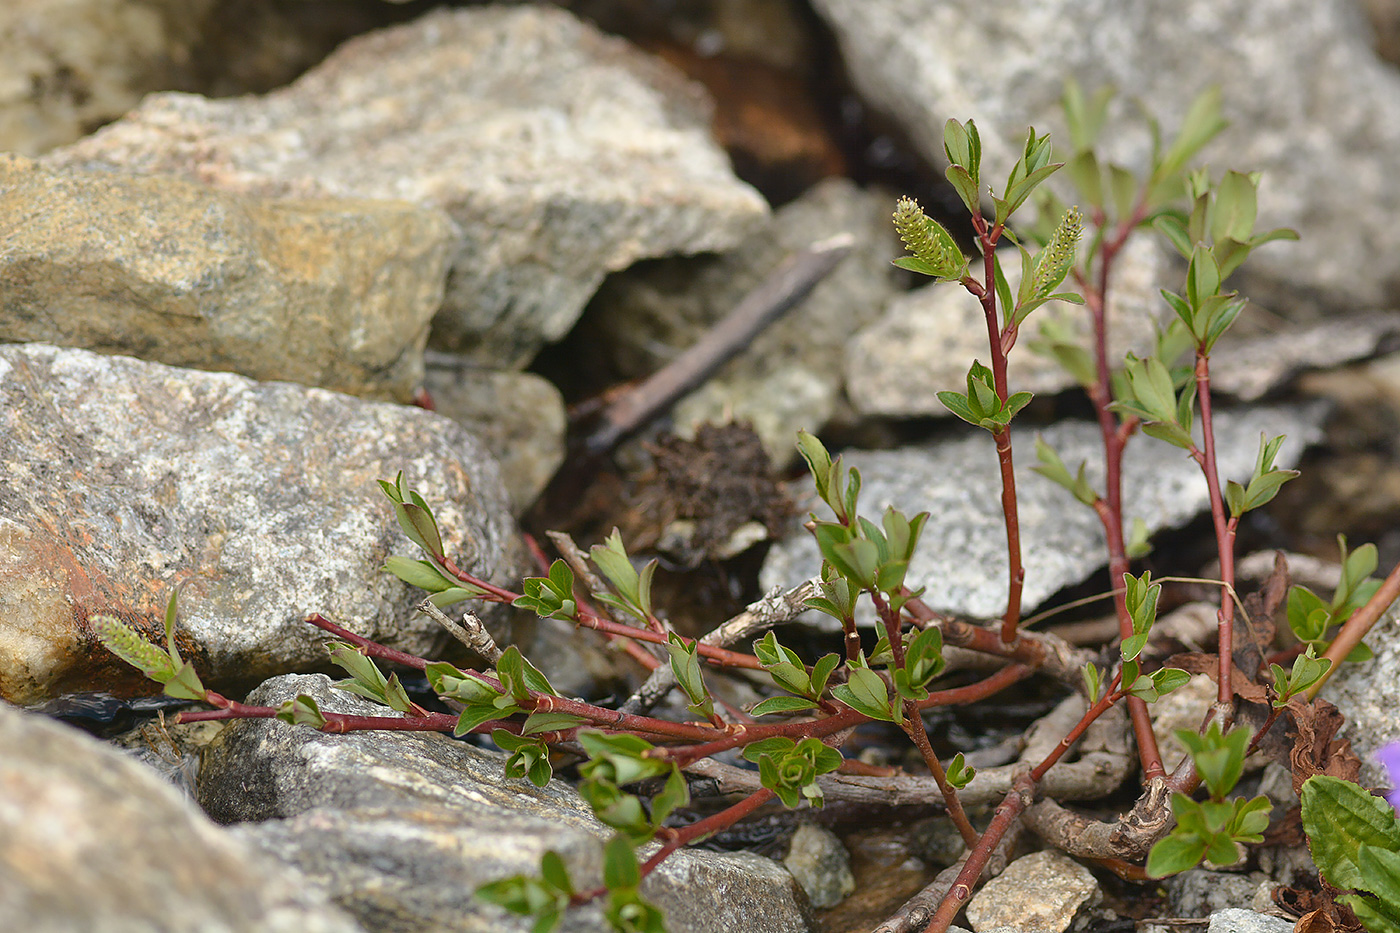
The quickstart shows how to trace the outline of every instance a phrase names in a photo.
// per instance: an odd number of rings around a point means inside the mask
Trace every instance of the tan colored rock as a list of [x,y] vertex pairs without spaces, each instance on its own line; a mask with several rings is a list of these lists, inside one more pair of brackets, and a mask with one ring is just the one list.
[[1072,859],[1057,852],[1043,851],[1025,856],[1011,863],[1002,874],[988,882],[969,902],[966,909],[969,925],[978,933],[1009,926],[1024,933],[1061,933],[1069,929],[1081,908],[1097,904],[1103,896],[1092,874]]
[[69,169],[51,170],[17,155],[0,155],[0,340],[56,343],[195,368],[235,371],[262,380],[288,380],[364,396],[408,400],[422,378],[422,348],[443,291],[451,223],[442,213],[401,202],[340,198],[278,199],[232,194],[186,180]]
[[200,26],[218,0],[8,0],[0,6],[0,149],[34,155],[74,140],[136,106],[145,93],[166,88],[183,71],[200,36]]
[[445,10],[352,40],[296,82],[262,97],[212,100],[186,94],[153,94],[134,112],[83,141],[49,155],[49,165],[87,165],[131,172],[178,174],[234,191],[282,196],[346,196],[401,199],[442,208],[460,225],[444,307],[436,322],[436,344],[470,353],[479,366],[521,368],[544,343],[564,335],[606,273],[627,267],[639,258],[733,246],[768,213],[761,196],[734,177],[727,158],[708,136],[710,106],[702,91],[670,67],[548,5],[524,5]]

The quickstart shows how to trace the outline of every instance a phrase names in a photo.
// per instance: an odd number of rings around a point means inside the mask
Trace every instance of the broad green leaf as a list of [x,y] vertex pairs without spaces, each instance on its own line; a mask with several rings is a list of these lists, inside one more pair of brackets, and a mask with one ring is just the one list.
[[1395,812],[1385,799],[1374,796],[1353,783],[1322,775],[1314,775],[1304,783],[1301,791],[1302,819],[1314,860],[1328,882],[1339,888],[1348,889],[1365,886],[1357,864],[1360,846],[1367,845],[1394,852],[1400,851],[1400,825]]

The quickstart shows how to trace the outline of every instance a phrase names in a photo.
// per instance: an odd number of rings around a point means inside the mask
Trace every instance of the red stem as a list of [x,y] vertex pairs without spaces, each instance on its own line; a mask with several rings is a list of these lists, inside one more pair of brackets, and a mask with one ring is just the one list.
[[[1144,215],[1144,201],[1140,198],[1129,218],[1120,223],[1112,238],[1102,243],[1096,284],[1091,286],[1082,275],[1077,275],[1093,319],[1096,383],[1088,389],[1101,431],[1105,464],[1105,496],[1094,504],[1103,526],[1109,558],[1109,576],[1121,638],[1125,640],[1133,635],[1132,621],[1126,606],[1123,576],[1130,571],[1123,531],[1122,484],[1122,462],[1127,441],[1136,423],[1123,422],[1109,407],[1112,402],[1111,370],[1108,358],[1109,326],[1106,310],[1106,299],[1113,262]],[[1139,697],[1128,697],[1128,708],[1146,781],[1166,774],[1146,703]]]
[[991,823],[969,855],[960,873],[925,929],[925,933],[945,933],[958,913],[971,897],[972,889],[976,885],[997,845],[1011,825],[1032,801],[1035,787],[1045,774],[1096,719],[1119,699],[1120,695],[1111,687],[1100,700],[1088,709],[1074,728],[1036,768],[1018,778],[995,812]]
[[[577,614],[573,621],[580,626],[616,636],[665,645],[668,641],[668,636],[658,632],[615,623],[579,605]],[[686,645],[699,643],[699,656],[716,665],[754,669],[762,669],[757,657],[700,642],[678,635]],[[520,595],[477,578],[461,570],[449,558],[443,557],[437,560],[443,569],[461,581],[484,591],[483,599],[493,602],[512,604]]]
[[1220,608],[1218,612],[1218,679],[1217,714],[1223,718],[1222,729],[1228,724],[1232,714],[1233,692],[1231,680],[1232,664],[1234,605],[1232,594],[1235,581],[1234,546],[1237,520],[1227,515],[1219,479],[1214,438],[1208,355],[1204,345],[1197,348],[1195,378],[1202,425],[1203,451],[1192,451],[1205,476],[1220,559],[1222,587]]

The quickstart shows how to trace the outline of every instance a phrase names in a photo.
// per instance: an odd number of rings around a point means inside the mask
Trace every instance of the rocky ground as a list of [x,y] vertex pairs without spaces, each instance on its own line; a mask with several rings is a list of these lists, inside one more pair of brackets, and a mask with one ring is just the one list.
[[[1172,128],[1200,89],[1219,84],[1230,126],[1203,154],[1214,169],[1261,170],[1260,227],[1293,226],[1303,239],[1262,248],[1237,283],[1255,302],[1216,354],[1222,473],[1248,475],[1260,432],[1289,436],[1278,463],[1304,475],[1241,527],[1241,551],[1288,550],[1296,578],[1326,589],[1336,581],[1336,534],[1378,544],[1382,574],[1400,559],[1400,130],[1400,7],[1391,0],[1159,0],[993,4],[972,0],[576,0],[551,4],[343,0],[10,0],[0,12],[0,869],[0,913],[23,930],[525,931],[529,923],[471,897],[481,883],[534,868],[546,848],[595,876],[607,830],[562,777],[542,789],[503,776],[498,750],[430,734],[328,735],[265,721],[174,725],[149,684],[98,645],[90,619],[103,612],[156,632],[171,588],[181,589],[180,646],[212,689],[270,705],[304,692],[332,711],[361,712],[366,702],[330,688],[322,637],[302,619],[317,611],[387,645],[431,658],[448,640],[382,563],[410,549],[375,483],[401,472],[434,505],[450,555],[477,577],[510,586],[535,568],[523,534],[567,529],[586,547],[618,525],[635,552],[664,560],[657,596],[677,629],[698,636],[767,592],[811,578],[821,562],[800,521],[815,506],[792,445],[799,427],[820,434],[864,472],[866,503],[934,515],[910,576],[936,610],[979,618],[1001,613],[1006,567],[991,444],[950,424],[936,392],[961,386],[969,359],[985,351],[979,307],[956,289],[917,285],[889,263],[901,253],[888,217],[900,193],[949,218],[957,200],[942,178],[944,120],[976,118],[990,177],[1004,176],[1029,124],[1058,133],[1063,80],[1117,87],[1107,154],[1132,166],[1148,157],[1138,104]],[[742,929],[836,933],[873,929],[959,855],[957,835],[925,804],[883,822],[856,808],[772,813],[668,860],[642,887],[678,933]],[[1120,930],[1196,922],[1215,932],[1281,933],[1294,922],[1276,892],[1310,876],[1305,849],[1276,839],[1236,872],[1193,871],[1160,885],[1134,885],[1029,842],[968,907],[972,930]],[[1039,398],[1016,424],[1029,614],[1102,591],[1105,561],[1098,520],[1029,467],[1036,432],[1094,474],[1097,428],[1062,370],[1019,351],[1010,380]],[[704,337],[788,256],[845,233],[850,250],[798,305],[616,449],[588,451],[597,409]],[[1154,534],[1154,574],[1211,575],[1206,489],[1192,463],[1139,443],[1127,458],[1128,513]],[[500,612],[482,614],[499,641],[518,644],[567,693],[618,700],[637,688],[642,669],[582,633]],[[1346,668],[1329,686],[1370,787],[1387,780],[1368,755],[1400,734],[1400,624],[1390,617],[1370,636],[1376,659]],[[935,722],[940,755],[967,748],[989,775],[1023,755],[1020,735],[1064,698],[1031,690]],[[1172,253],[1145,236],[1126,253],[1112,301],[1116,352],[1147,346],[1183,271]],[[1208,587],[1176,583],[1165,595],[1173,644],[1196,648]],[[1093,606],[1059,618],[1055,631],[1089,645],[1107,637]],[[908,765],[903,748],[877,732],[856,736],[869,762]],[[1284,771],[1252,776],[1285,810],[1293,793]],[[571,911],[562,930],[603,930],[599,908]],[[1077,306],[1036,312],[1064,330],[1084,329]],[[792,640],[828,645],[831,629],[803,618]],[[752,682],[733,680],[734,702],[757,700]],[[1261,580],[1273,559],[1263,552],[1244,568]],[[1180,722],[1201,719],[1184,690]]]

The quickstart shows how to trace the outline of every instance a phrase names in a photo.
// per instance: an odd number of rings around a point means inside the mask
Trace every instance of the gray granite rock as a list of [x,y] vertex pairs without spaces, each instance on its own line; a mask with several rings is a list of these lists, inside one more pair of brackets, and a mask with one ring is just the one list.
[[[238,722],[207,752],[201,778],[201,801],[219,821],[247,821],[236,834],[302,870],[352,914],[378,931],[525,931],[530,923],[472,898],[477,886],[512,874],[537,872],[539,858],[546,849],[559,850],[579,887],[598,884],[602,843],[612,832],[597,821],[570,785],[557,779],[543,788],[503,777],[504,756],[436,734],[383,732],[329,735],[264,719]],[[670,857],[643,886],[643,892],[666,912],[671,933],[732,930],[805,931],[810,927],[793,878],[779,865],[763,857],[684,850]],[[331,689],[324,675],[292,676],[271,679],[251,694],[248,702],[276,705],[302,692],[315,697],[324,710],[382,714],[385,709]],[[576,933],[606,929],[596,906],[570,912],[562,929]]]
[[315,891],[293,870],[212,823],[176,790],[141,764],[78,731],[0,702],[0,865],[0,911],[7,929],[39,933],[70,933],[81,930],[127,933],[172,933],[194,930],[222,933],[358,933],[362,928]]
[[971,928],[978,933],[1009,926],[1025,933],[1061,933],[1070,929],[1081,910],[1095,905],[1103,898],[1098,884],[1090,872],[1072,859],[1058,852],[1042,851],[1015,860],[999,875],[986,883],[967,904],[966,913]]
[[[983,141],[985,179],[1004,179],[1025,138],[1028,123],[1063,138],[1065,127],[1057,106],[1064,77],[1075,76],[1087,89],[1109,84],[1119,89],[1102,145],[1107,157],[1138,168],[1146,164],[1151,142],[1135,112],[1142,101],[1168,132],[1176,129],[1195,94],[1220,85],[1230,127],[1201,154],[1217,174],[1227,168],[1262,171],[1260,227],[1294,226],[1304,243],[1270,245],[1246,266],[1274,283],[1267,300],[1280,308],[1315,300],[1332,307],[1385,306],[1400,268],[1400,230],[1392,221],[1400,209],[1400,186],[1392,167],[1400,157],[1400,77],[1371,51],[1371,38],[1354,0],[1152,0],[994,4],[971,0],[815,0],[813,5],[834,29],[856,86],[870,102],[898,119],[925,155],[941,164],[944,120],[975,118]],[[1250,285],[1244,292],[1260,299],[1262,293]]]
[[1257,913],[1252,910],[1236,908],[1217,911],[1211,915],[1207,933],[1291,933],[1294,927],[1294,920]]
[[503,583],[515,576],[519,547],[496,465],[466,430],[431,412],[282,383],[257,383],[239,376],[195,371],[37,344],[0,346],[0,698],[29,703],[72,690],[148,689],[152,686],[97,645],[88,620],[93,613],[113,613],[155,634],[170,590],[180,586],[182,646],[214,690],[325,661],[322,634],[302,620],[317,611],[371,638],[414,652],[432,652],[443,640],[435,623],[411,610],[417,593],[379,569],[389,553],[413,554],[376,482],[399,472],[433,504],[448,552],[470,571]]
[[511,498],[515,514],[519,515],[531,506],[564,461],[567,417],[562,395],[547,379],[531,373],[502,370],[485,370],[458,365],[452,356],[430,351],[424,384],[437,412],[460,423],[479,438],[501,466],[502,477]]
[[1349,740],[1362,761],[1360,782],[1364,787],[1393,789],[1398,785],[1374,757],[1380,747],[1400,740],[1400,718],[1395,714],[1400,707],[1400,605],[1394,605],[1377,623],[1363,641],[1375,651],[1375,657],[1365,662],[1343,664],[1323,688],[1321,697],[1336,705],[1346,719],[1337,737]]
[[801,303],[763,333],[712,378],[676,405],[672,415],[678,432],[689,437],[700,422],[751,421],[774,462],[781,465],[794,460],[796,430],[820,431],[842,403],[844,350],[853,333],[877,319],[881,308],[895,293],[896,271],[890,262],[901,254],[890,218],[895,198],[879,191],[865,192],[848,180],[830,178],[776,212],[770,224],[724,256],[667,260],[643,264],[609,278],[592,302],[586,326],[626,378],[647,376],[700,338],[791,253],[845,231],[856,235],[856,249]]
[[0,156],[0,340],[55,343],[203,369],[234,371],[256,378],[288,380],[370,397],[409,401],[423,377],[422,353],[431,319],[441,303],[453,225],[442,212],[401,202],[346,198],[278,199],[231,194],[186,180],[76,170],[52,171],[19,156]]
[[459,224],[444,307],[436,319],[435,342],[468,352],[482,367],[522,367],[542,344],[565,334],[606,273],[627,267],[638,258],[731,247],[761,221],[768,209],[760,196],[733,176],[726,157],[708,136],[709,99],[671,68],[547,5],[502,6],[438,12],[349,41],[299,81],[264,96],[216,100],[181,94],[151,95],[136,112],[48,158],[53,165],[86,165],[146,173],[175,173],[236,191],[282,196],[322,195],[401,199],[442,208]]
[[830,830],[816,823],[804,822],[795,831],[789,843],[789,850],[783,861],[814,907],[827,908],[836,906],[856,889],[856,881],[852,871],[850,855],[838,837]]
[[1275,884],[1260,871],[1247,874],[1207,870],[1197,868],[1166,878],[1162,883],[1167,892],[1169,908],[1167,916],[1179,918],[1206,918],[1219,911],[1252,907],[1261,888],[1271,890]]
[[1279,327],[1270,331],[1236,339],[1231,333],[1222,338],[1213,356],[1224,364],[1213,368],[1212,387],[1244,401],[1257,400],[1305,371],[1331,369],[1353,361],[1394,350],[1400,335],[1400,314],[1394,310],[1334,316],[1310,325]]
[[[846,352],[847,387],[853,404],[863,414],[898,416],[950,416],[936,395],[943,390],[966,391],[966,376],[972,359],[990,364],[984,313],[978,300],[958,284],[930,284],[893,299],[880,318],[860,331]],[[1152,349],[1157,327],[1175,316],[1159,294],[1160,287],[1176,287],[1174,267],[1160,246],[1148,238],[1138,237],[1122,253],[1109,300],[1111,359],[1120,360],[1129,349],[1144,357]],[[1050,325],[1075,338],[1088,338],[1092,327],[1084,307],[1053,301],[1032,313],[1008,362],[1008,378],[1013,390],[1047,394],[1073,387],[1075,381],[1052,357],[1032,351],[1040,326]],[[1013,290],[1019,282],[1019,261],[1013,257],[1004,263]]]
[[[876,517],[890,504],[910,515],[926,509],[932,513],[909,571],[909,586],[927,586],[924,598],[935,609],[984,617],[999,616],[1005,609],[1007,567],[999,475],[993,442],[987,432],[977,431],[927,446],[875,452],[847,451],[846,463],[862,472],[861,513]],[[1107,562],[1098,517],[1059,487],[1035,473],[1034,430],[1013,430],[1025,586],[1022,605],[1027,612],[1063,587],[1083,581]],[[1128,522],[1140,516],[1152,532],[1182,524],[1208,507],[1206,484],[1197,466],[1184,452],[1149,438],[1134,437],[1126,452],[1123,489]],[[1222,480],[1246,478],[1255,465],[1260,433],[1288,435],[1277,462],[1282,469],[1296,462],[1305,447],[1319,439],[1323,408],[1316,406],[1262,408],[1217,413],[1216,436]],[[770,551],[761,575],[761,586],[790,585],[816,575],[821,561],[813,538],[798,528]],[[1101,441],[1097,424],[1062,421],[1039,431],[1072,471],[1085,459],[1090,480],[1101,484]],[[803,502],[801,511],[829,515],[815,497]],[[815,621],[830,619],[811,613]]]

